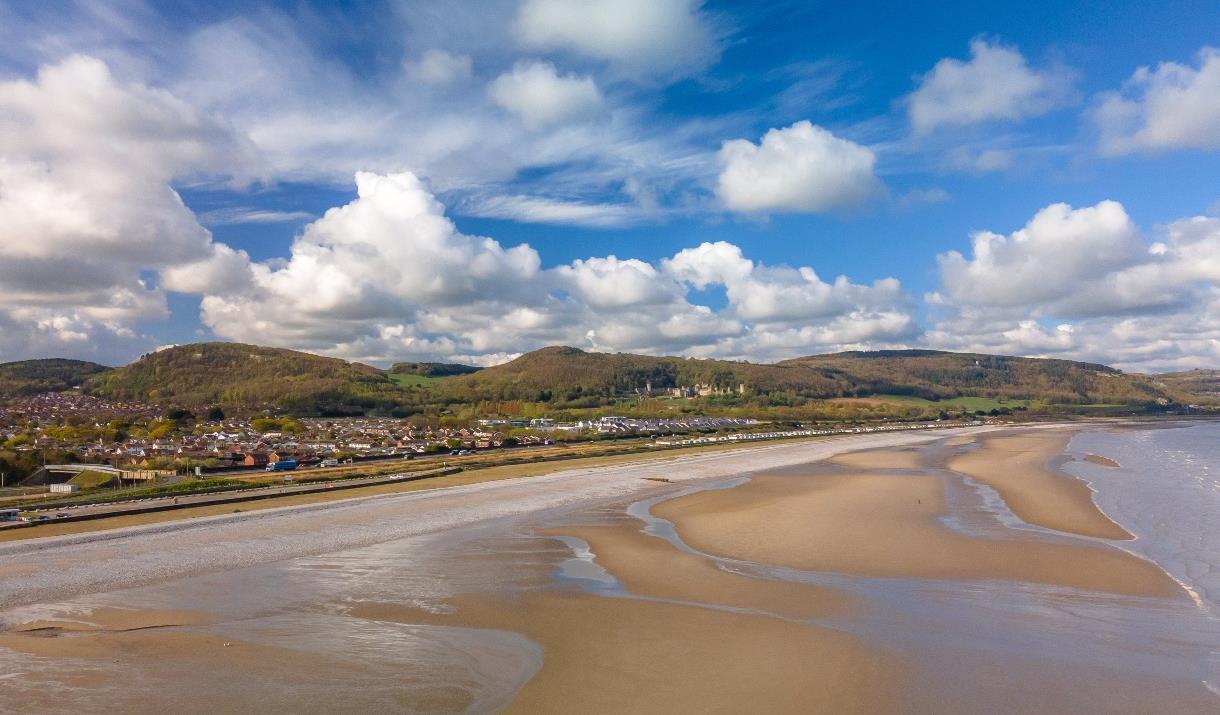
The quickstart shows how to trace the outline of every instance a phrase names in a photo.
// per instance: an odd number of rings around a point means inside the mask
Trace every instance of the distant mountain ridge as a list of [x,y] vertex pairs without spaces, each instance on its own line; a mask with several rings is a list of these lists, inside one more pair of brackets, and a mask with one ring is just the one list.
[[[730,405],[742,410],[791,407],[834,398],[908,397],[936,401],[967,397],[1037,401],[1049,405],[1149,406],[1208,400],[1206,390],[1220,391],[1220,371],[1208,382],[1202,371],[1156,376],[1125,373],[1105,365],[1061,360],[922,350],[891,350],[815,355],[769,364],[724,360],[591,352],[572,347],[552,346],[529,352],[508,363],[486,368],[442,363],[398,362],[389,370],[297,351],[232,343],[199,343],[160,350],[117,369],[80,361],[40,360],[0,364],[0,399],[83,385],[83,392],[100,397],[190,408],[218,405],[254,410],[272,409],[298,415],[441,412],[514,401],[546,404],[546,409],[573,409],[614,405],[626,397],[709,397],[702,409],[718,409]],[[404,381],[405,374],[422,378]]]
[[1171,395],[1146,376],[1125,373],[1106,365],[1057,359],[1032,358],[924,350],[885,350],[866,352],[855,351],[811,356],[784,361],[780,365],[801,366],[848,377],[864,394],[908,394],[934,399],[982,395],[1021,399],[1037,399],[1057,403],[1104,403],[1131,404],[1171,399]]
[[1209,404],[1215,404],[1220,403],[1220,370],[1210,369],[1196,369],[1187,371],[1160,374],[1153,376],[1154,380],[1171,391],[1192,397],[1198,402]]
[[1171,394],[1144,375],[1129,375],[1105,365],[1060,360],[921,350],[896,350],[841,353],[803,357],[772,364],[624,354],[592,353],[569,347],[548,347],[526,354],[510,362],[454,380],[450,388],[472,400],[483,393],[521,399],[560,399],[579,400],[581,395],[603,396],[627,393],[650,385],[654,389],[705,386],[712,392],[791,393],[800,398],[817,399],[879,395],[906,395],[935,400],[964,396],[980,396],[1045,400],[1049,402],[1138,404],[1172,399]]
[[403,374],[418,375],[426,377],[443,377],[457,375],[470,374],[478,371],[483,368],[470,365],[451,363],[429,362],[399,362],[393,364],[387,372],[391,374]]

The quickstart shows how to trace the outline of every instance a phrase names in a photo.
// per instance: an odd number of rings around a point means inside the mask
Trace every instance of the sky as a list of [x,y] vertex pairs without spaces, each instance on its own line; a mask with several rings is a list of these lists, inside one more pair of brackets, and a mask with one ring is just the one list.
[[290,348],[382,365],[405,359],[494,364],[546,345],[766,362],[841,350],[915,347],[1087,360],[1151,372],[1220,366],[1220,9],[1215,2],[838,3],[671,0],[486,0],[248,3],[0,0],[0,361],[69,356],[117,366],[163,346],[219,339]]

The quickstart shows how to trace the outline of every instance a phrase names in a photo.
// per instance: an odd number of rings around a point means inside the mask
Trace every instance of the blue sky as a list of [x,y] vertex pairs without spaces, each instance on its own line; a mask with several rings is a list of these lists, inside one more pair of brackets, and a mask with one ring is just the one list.
[[1213,3],[944,3],[931,8],[878,3],[736,3],[689,0],[489,0],[481,2],[209,3],[81,2],[0,5],[0,360],[59,355],[120,363],[162,345],[216,339],[278,345],[382,364],[406,358],[495,363],[546,344],[766,361],[832,350],[912,346],[1099,360],[1135,370],[1167,370],[1220,364],[1220,9]]

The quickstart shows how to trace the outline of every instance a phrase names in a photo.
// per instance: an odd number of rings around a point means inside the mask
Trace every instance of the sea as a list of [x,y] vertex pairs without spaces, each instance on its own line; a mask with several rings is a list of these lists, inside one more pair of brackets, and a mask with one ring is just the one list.
[[[1100,508],[1137,538],[1118,545],[1157,563],[1192,593],[1200,607],[1208,609],[1213,616],[1220,617],[1220,421],[1136,429],[1103,429],[1080,432],[1069,443],[1068,452],[1074,459],[1063,466],[1065,471],[1089,483],[1095,491],[1094,500]],[[1119,464],[1115,468],[1085,460],[1089,454],[1107,457]]]

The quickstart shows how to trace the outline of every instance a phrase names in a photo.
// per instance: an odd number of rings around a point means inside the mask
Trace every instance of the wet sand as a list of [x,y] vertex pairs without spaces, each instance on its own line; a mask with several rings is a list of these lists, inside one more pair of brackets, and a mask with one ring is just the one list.
[[456,599],[454,616],[435,615],[383,604],[366,604],[353,610],[362,617],[416,623],[456,624],[516,630],[543,645],[546,655],[542,669],[519,692],[507,712],[661,713],[684,712],[821,712],[872,713],[894,710],[902,661],[865,646],[851,636],[770,618],[675,604],[579,594],[552,594],[537,592],[513,601],[494,599]]
[[[367,682],[385,676],[367,665],[351,659],[293,648],[270,646],[214,633],[180,629],[184,622],[200,622],[217,618],[210,615],[115,609],[106,609],[85,616],[91,623],[65,622],[42,626],[53,630],[0,632],[0,647],[20,654],[33,665],[43,660],[60,672],[46,686],[21,698],[24,709],[40,712],[168,712],[179,713],[310,712],[334,711],[339,706],[350,711],[376,712],[388,709],[424,712],[461,712],[471,705],[468,688],[460,687],[460,674],[452,674],[453,686],[428,689],[414,688],[409,697],[389,698],[381,691],[344,688],[340,697],[330,701],[317,689],[329,682],[336,691],[343,682]],[[71,707],[69,697],[83,691],[89,710]],[[398,677],[409,678],[413,673],[403,670]],[[133,621],[143,625],[128,628]]]
[[884,449],[850,452],[838,455],[829,460],[831,463],[857,469],[869,470],[888,469],[915,469],[921,466],[921,456],[919,451],[915,449],[896,450],[892,449]]

